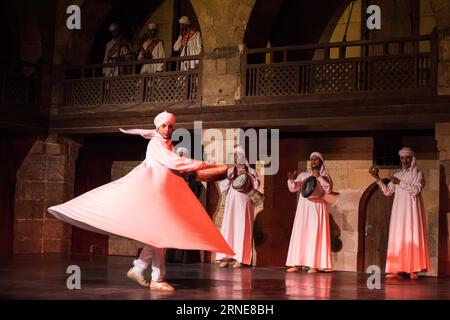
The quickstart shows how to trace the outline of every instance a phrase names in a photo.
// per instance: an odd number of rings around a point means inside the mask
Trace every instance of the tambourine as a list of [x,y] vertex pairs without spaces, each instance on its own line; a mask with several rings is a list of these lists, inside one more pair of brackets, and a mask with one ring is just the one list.
[[198,180],[204,182],[212,182],[222,180],[226,178],[227,176],[227,172],[228,168],[227,165],[217,164],[216,166],[208,168],[202,169],[197,170],[194,172],[196,180]]

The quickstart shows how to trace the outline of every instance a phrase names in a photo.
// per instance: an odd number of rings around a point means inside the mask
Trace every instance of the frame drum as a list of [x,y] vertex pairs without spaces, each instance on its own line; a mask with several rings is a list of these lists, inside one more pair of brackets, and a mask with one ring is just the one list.
[[338,202],[339,198],[339,193],[333,192],[325,193],[323,189],[315,176],[311,176],[303,181],[301,189],[301,195],[305,198],[312,201],[317,200],[322,200],[330,205],[334,205]]
[[249,197],[253,205],[256,206],[260,205],[264,200],[264,194],[253,188],[252,182],[251,181],[247,173],[242,173],[235,178],[232,183],[232,187],[236,190],[245,194]]

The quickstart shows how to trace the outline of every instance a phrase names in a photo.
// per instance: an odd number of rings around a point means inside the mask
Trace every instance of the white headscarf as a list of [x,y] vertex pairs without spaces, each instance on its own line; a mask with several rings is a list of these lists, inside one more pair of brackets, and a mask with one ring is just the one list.
[[189,151],[187,148],[183,147],[179,147],[176,149],[176,153],[179,154],[181,152],[183,155],[183,157],[189,157],[190,152]]
[[236,145],[238,146],[235,146],[233,151],[237,156],[237,163],[240,164],[245,164],[247,168],[249,173],[253,175],[256,175],[256,170],[251,167],[246,157],[244,148],[240,145]]
[[326,172],[324,163],[324,159],[322,154],[318,152],[312,152],[310,156],[310,161],[314,156],[320,158],[322,162],[322,165],[320,169],[320,175],[323,176],[328,176]]
[[[173,114],[166,111],[159,113],[154,119],[154,123],[156,127],[157,128],[163,124],[166,123],[174,125],[176,121],[176,117]],[[154,137],[157,133],[155,129],[130,129],[124,130],[126,129],[119,128],[120,131],[126,134],[136,135],[140,135],[146,139],[150,139]]]
[[415,153],[411,148],[407,147],[403,147],[400,151],[399,149],[399,156],[410,157],[412,157],[412,160],[411,165],[409,169],[410,169],[413,175],[414,179],[417,177],[418,171],[416,163],[416,160]]
[[179,19],[178,23],[179,21],[179,24],[187,24],[189,25],[190,24],[190,20],[187,16],[183,16]]

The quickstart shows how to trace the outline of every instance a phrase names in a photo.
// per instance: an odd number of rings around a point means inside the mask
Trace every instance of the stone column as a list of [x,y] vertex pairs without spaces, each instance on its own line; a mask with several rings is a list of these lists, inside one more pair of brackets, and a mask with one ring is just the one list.
[[15,208],[14,242],[13,253],[58,253],[70,251],[71,229],[69,225],[58,220],[47,212],[48,207],[64,202],[73,197],[74,188],[75,162],[78,155],[79,144],[66,138],[55,136],[48,136],[47,138],[39,139],[33,146],[17,173]]
[[439,95],[450,95],[450,0],[431,0],[431,6],[437,25],[438,47],[439,56],[437,76],[437,91]]
[[204,62],[202,76],[202,104],[207,106],[226,105],[234,105],[236,100],[240,99],[240,55],[238,50],[239,44],[243,42],[244,35],[247,23],[253,7],[255,0],[230,0],[226,1],[212,0],[192,0],[191,3],[194,8],[200,24],[204,49]]

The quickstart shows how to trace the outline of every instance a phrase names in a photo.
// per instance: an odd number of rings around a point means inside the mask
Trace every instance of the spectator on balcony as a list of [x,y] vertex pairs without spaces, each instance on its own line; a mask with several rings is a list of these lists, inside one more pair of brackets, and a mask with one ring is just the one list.
[[[180,34],[178,38],[173,47],[175,52],[179,52],[181,57],[186,56],[193,56],[201,54],[202,45],[201,36],[199,30],[195,27],[191,25],[190,19],[186,16],[182,16],[179,20],[180,28]],[[199,60],[182,61],[179,69],[183,71],[191,69],[197,69],[199,64]]]
[[[121,31],[117,23],[112,23],[109,28],[112,38],[106,45],[103,63],[115,63],[125,61],[130,55],[130,45],[128,41],[122,36]],[[107,67],[103,68],[103,76],[108,77],[117,76],[124,73],[125,67],[113,66],[115,67]]]
[[[165,58],[165,55],[163,46],[163,42],[159,39],[158,34],[158,28],[157,24],[153,23],[149,23],[148,28],[149,35],[147,40],[143,44],[141,49],[139,53],[138,59],[146,59],[144,60],[153,59],[158,59]],[[164,63],[154,63],[152,64],[144,64],[139,72],[142,74],[147,74],[151,73],[160,72],[164,70]]]

